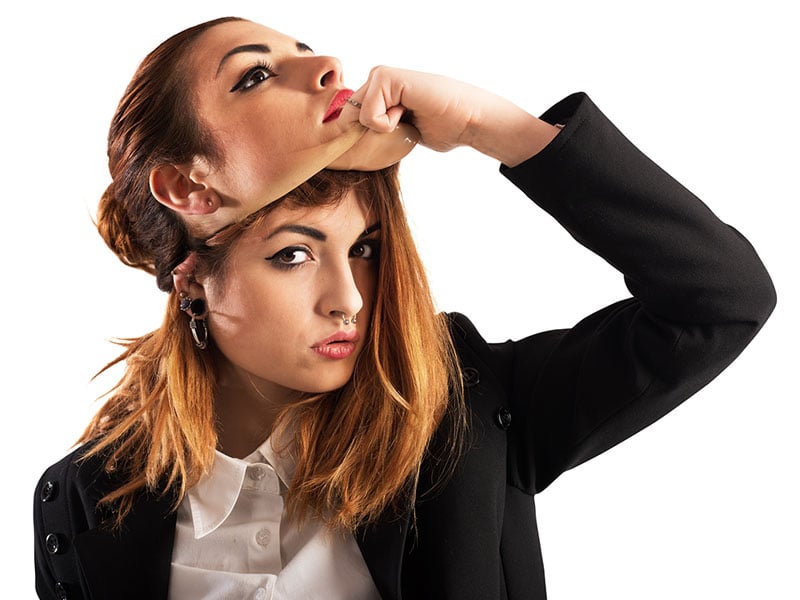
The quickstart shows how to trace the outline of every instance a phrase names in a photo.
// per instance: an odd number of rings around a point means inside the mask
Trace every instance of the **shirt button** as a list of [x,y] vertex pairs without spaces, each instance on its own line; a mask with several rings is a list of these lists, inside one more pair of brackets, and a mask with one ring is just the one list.
[[254,598],[256,600],[266,600],[267,596],[267,590],[264,588],[259,588],[256,592]]
[[263,548],[266,548],[269,544],[271,540],[271,531],[267,528],[261,528],[256,534],[256,540],[257,544]]
[[254,481],[258,481],[262,480],[265,476],[266,472],[264,467],[260,465],[248,467],[247,473],[249,478]]

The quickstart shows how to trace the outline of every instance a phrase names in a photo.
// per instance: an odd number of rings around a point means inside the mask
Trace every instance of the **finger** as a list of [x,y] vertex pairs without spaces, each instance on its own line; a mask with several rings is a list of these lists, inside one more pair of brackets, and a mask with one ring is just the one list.
[[[359,120],[362,125],[378,132],[385,133],[393,131],[397,126],[406,109],[401,105],[402,91],[402,86],[391,77],[387,77],[385,69],[380,71],[373,69],[367,82],[353,94],[351,98],[359,107]],[[355,107],[352,101],[351,106]]]
[[397,126],[401,118],[405,111],[404,107],[400,105],[390,105],[382,97],[373,99],[367,96],[362,103],[362,107],[359,114],[359,119],[362,125],[379,132],[386,133],[393,131]]

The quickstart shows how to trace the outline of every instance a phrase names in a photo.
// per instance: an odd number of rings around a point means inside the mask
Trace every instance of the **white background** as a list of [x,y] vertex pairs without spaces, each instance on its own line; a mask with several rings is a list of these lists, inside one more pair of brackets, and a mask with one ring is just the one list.
[[[159,326],[165,298],[149,277],[122,266],[102,243],[90,220],[106,183],[105,138],[111,114],[137,64],[151,48],[172,33],[206,19],[231,13],[262,22],[309,43],[317,52],[341,57],[348,85],[358,87],[371,66],[380,63],[447,74],[496,91],[537,114],[570,92],[584,89],[629,138],[751,240],[774,277],[780,304],[768,325],[732,367],[688,403],[640,435],[561,478],[537,500],[551,599],[800,599],[797,458],[798,386],[797,184],[798,162],[797,19],[789,14],[789,2],[564,2],[349,2],[174,2],[142,0],[129,3],[31,2],[0,12],[2,226],[1,359],[3,508],[4,522],[3,597],[34,598],[31,502],[39,472],[70,449],[112,378],[89,385],[91,375],[118,352],[110,338],[137,336]],[[518,337],[541,329],[569,326],[584,315],[626,294],[619,274],[581,247],[496,173],[495,162],[465,149],[442,155],[417,148],[401,167],[406,201],[439,307],[468,313],[490,341]]]

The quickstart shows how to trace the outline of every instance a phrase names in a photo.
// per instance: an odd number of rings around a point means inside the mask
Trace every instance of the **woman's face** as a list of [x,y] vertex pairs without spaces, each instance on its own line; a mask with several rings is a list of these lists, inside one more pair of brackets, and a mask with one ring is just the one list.
[[341,63],[335,58],[315,55],[308,46],[276,31],[248,21],[234,21],[215,26],[200,36],[190,55],[189,70],[193,84],[193,103],[199,119],[206,127],[221,154],[221,164],[210,167],[205,179],[228,205],[241,205],[241,215],[249,214],[288,191],[329,164],[361,135],[362,129],[358,124],[358,111],[344,102],[352,92],[343,85]]
[[[366,339],[371,317],[378,265],[380,226],[364,209],[354,193],[349,191],[339,203],[330,207],[296,208],[285,205],[278,206],[267,216],[263,226],[253,227],[235,244],[225,276],[203,282],[209,312],[208,321],[210,336],[223,355],[226,367],[221,372],[234,376],[233,384],[251,389],[253,385],[266,396],[279,401],[291,391],[323,392],[340,388],[351,376]],[[349,319],[357,314],[357,323],[344,324],[343,318]]]

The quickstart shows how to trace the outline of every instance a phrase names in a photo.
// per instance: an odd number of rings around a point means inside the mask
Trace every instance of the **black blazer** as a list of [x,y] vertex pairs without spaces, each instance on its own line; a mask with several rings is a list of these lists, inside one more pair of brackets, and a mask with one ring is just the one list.
[[[501,172],[563,225],[579,241],[621,271],[633,296],[594,313],[569,330],[544,332],[516,342],[487,344],[463,315],[450,315],[451,327],[462,365],[471,420],[471,441],[452,479],[435,493],[428,493],[431,477],[427,463],[423,465],[414,526],[405,518],[386,517],[355,535],[378,589],[385,599],[545,599],[545,585],[533,497],[566,470],[602,452],[660,418],[715,377],[744,349],[772,311],[776,297],[769,276],[751,246],[737,231],[718,220],[705,205],[638,151],[583,94],[574,94],[545,113],[543,120],[567,125],[547,148],[521,165]],[[80,448],[46,471],[34,497],[36,587],[41,598],[166,598],[175,523],[167,501],[143,494],[120,534],[100,529],[96,502],[112,484],[96,459],[75,465]]]

